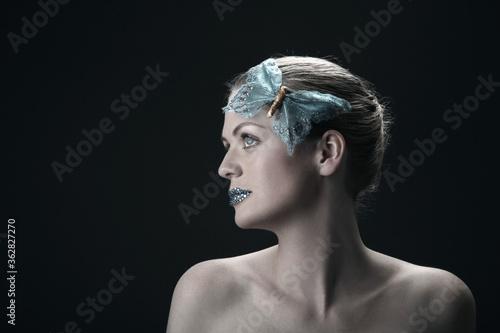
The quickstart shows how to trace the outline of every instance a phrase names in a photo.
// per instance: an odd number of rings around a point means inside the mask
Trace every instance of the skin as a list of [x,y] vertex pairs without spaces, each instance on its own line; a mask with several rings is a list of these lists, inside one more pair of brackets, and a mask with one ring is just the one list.
[[206,261],[192,267],[181,277],[174,291],[166,333],[237,332],[379,332],[383,333],[424,332],[475,333],[475,303],[469,288],[459,279],[451,273],[438,269],[414,265],[368,249],[361,240],[357,226],[353,202],[345,188],[346,158],[346,146],[343,136],[335,130],[327,131],[318,142],[304,142],[295,147],[293,156],[289,156],[283,143],[271,130],[272,119],[265,117],[265,108],[255,117],[246,119],[232,112],[226,113],[221,139],[227,151],[218,173],[231,181],[230,188],[239,187],[253,192],[246,199],[234,206],[236,224],[242,228],[255,228],[269,230],[277,235],[278,245],[253,253],[237,257]]

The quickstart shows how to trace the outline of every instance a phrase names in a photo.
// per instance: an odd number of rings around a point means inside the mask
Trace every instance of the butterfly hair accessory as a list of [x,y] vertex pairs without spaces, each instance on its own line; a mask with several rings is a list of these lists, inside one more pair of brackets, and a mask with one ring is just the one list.
[[293,92],[282,84],[282,74],[274,59],[269,58],[248,71],[246,81],[231,100],[228,105],[222,108],[224,113],[232,111],[246,118],[251,118],[258,114],[265,106],[270,105],[267,116],[270,118],[276,115],[272,125],[273,132],[286,144],[289,155],[293,154],[294,147],[305,139],[311,129],[311,122],[317,123],[332,119],[351,110],[351,105],[345,100],[330,94],[325,94],[315,91],[300,90]]

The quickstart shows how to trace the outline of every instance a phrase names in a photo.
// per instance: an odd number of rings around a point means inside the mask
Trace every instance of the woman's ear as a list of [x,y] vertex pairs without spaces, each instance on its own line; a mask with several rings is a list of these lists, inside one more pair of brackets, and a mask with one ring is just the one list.
[[322,176],[329,176],[338,170],[343,158],[346,146],[345,140],[341,133],[335,130],[327,130],[323,135],[317,146],[319,159],[319,171]]

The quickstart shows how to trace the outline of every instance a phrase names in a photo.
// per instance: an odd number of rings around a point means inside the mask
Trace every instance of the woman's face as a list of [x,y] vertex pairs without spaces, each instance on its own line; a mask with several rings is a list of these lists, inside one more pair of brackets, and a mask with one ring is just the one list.
[[314,143],[304,142],[295,147],[293,155],[289,156],[287,152],[287,147],[278,136],[273,133],[271,125],[274,118],[266,118],[267,108],[265,108],[252,118],[245,118],[233,112],[226,112],[222,134],[222,141],[227,151],[219,169],[219,175],[230,180],[230,193],[237,192],[233,198],[236,223],[243,228],[251,228],[274,229],[273,225],[308,216],[308,211],[312,209],[317,187],[320,177],[314,165]]

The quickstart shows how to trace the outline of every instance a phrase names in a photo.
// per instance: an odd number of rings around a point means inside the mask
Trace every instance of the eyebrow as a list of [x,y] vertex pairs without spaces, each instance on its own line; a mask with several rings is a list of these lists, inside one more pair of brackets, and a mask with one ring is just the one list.
[[[247,126],[251,126],[251,125],[263,128],[265,128],[265,127],[259,124],[251,122],[244,122],[237,125],[232,132],[232,135],[235,136],[243,127]],[[221,140],[223,141],[227,141],[224,136],[221,136]]]

